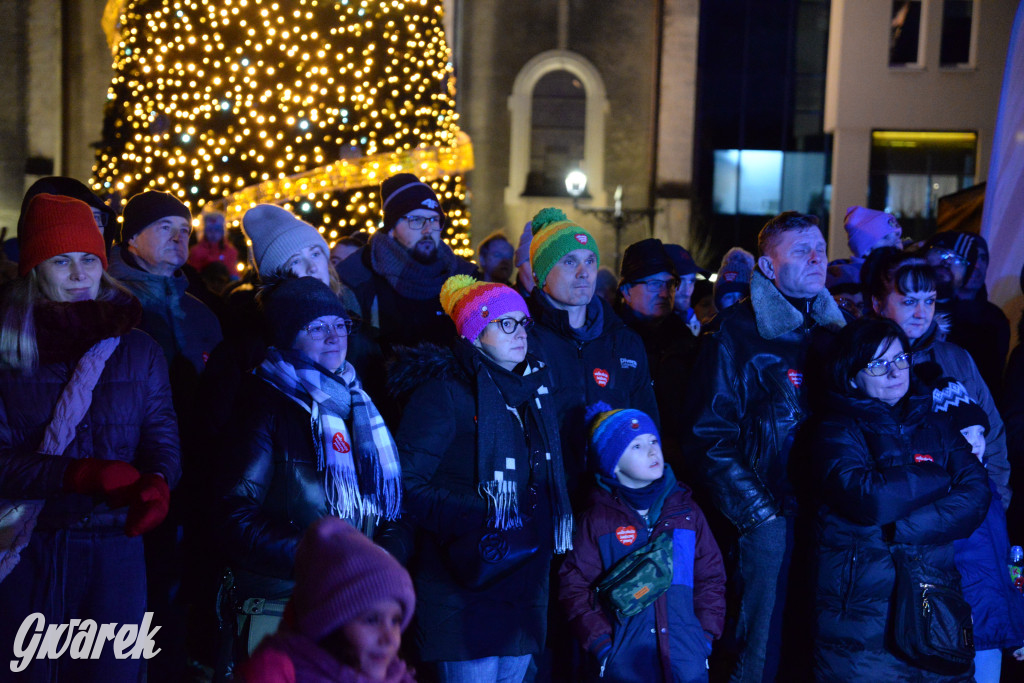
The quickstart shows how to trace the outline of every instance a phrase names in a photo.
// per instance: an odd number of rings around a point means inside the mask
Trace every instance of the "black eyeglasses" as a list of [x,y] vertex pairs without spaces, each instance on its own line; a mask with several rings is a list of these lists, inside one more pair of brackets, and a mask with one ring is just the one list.
[[529,330],[534,325],[534,320],[529,317],[525,317],[519,321],[513,318],[502,318],[491,321],[491,323],[497,324],[504,333],[509,335],[514,334],[518,326],[522,326],[524,330]]
[[407,215],[403,217],[408,223],[411,229],[415,231],[422,231],[425,226],[432,232],[440,231],[441,225],[441,221],[440,216],[435,215],[430,217],[415,215]]
[[869,376],[882,376],[886,374],[890,371],[890,367],[900,370],[904,370],[910,368],[910,356],[907,352],[896,355],[892,360],[875,360],[868,363],[862,370]]
[[352,320],[345,320],[334,324],[316,323],[302,328],[309,336],[314,341],[319,341],[325,339],[330,333],[340,337],[346,336],[352,332],[355,326]]
[[664,280],[643,280],[630,283],[633,285],[643,285],[649,293],[659,293],[664,287],[670,290],[678,288],[680,281],[677,277],[672,279]]

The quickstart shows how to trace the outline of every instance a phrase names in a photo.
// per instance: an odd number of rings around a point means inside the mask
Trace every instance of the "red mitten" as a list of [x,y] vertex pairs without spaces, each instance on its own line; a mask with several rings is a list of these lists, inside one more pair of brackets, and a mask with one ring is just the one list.
[[157,474],[147,473],[142,475],[133,489],[125,530],[126,535],[132,537],[140,535],[157,527],[165,518],[168,512],[170,499],[170,490],[164,478]]
[[65,472],[63,484],[66,492],[88,495],[114,497],[119,493],[136,483],[140,477],[138,470],[128,462],[90,458],[72,460]]

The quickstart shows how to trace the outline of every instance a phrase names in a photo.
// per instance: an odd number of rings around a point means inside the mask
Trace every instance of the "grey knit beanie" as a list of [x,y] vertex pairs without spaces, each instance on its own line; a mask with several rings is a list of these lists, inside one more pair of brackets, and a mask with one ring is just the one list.
[[299,219],[287,210],[272,204],[262,204],[249,209],[243,216],[243,231],[252,243],[251,258],[261,280],[274,276],[283,271],[289,258],[306,247],[318,245],[323,247],[325,254],[329,254],[328,244],[318,230],[311,225]]

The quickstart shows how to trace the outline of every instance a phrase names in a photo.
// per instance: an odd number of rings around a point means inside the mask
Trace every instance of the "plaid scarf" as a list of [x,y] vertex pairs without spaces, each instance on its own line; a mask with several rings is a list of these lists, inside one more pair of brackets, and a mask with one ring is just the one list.
[[[401,474],[396,445],[382,418],[368,395],[363,390],[352,365],[346,361],[342,369],[333,375],[298,352],[270,347],[267,351],[267,357],[254,373],[309,412],[318,471],[323,471],[325,492],[332,514],[345,519],[362,521],[369,515],[393,521],[399,517],[401,502]],[[345,420],[351,420],[351,433]]]

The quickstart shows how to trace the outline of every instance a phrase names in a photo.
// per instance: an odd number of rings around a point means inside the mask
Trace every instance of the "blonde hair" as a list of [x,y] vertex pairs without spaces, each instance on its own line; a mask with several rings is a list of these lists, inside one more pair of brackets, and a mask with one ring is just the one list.
[[[33,310],[36,302],[48,300],[40,288],[37,271],[34,267],[25,277],[21,277],[9,283],[0,302],[0,368],[20,370],[23,374],[33,374],[38,367],[38,348]],[[134,296],[126,288],[104,271],[101,276],[97,300],[104,301],[112,300],[124,296]]]

